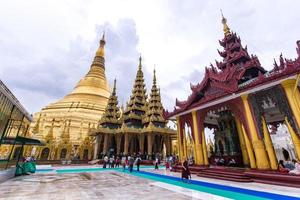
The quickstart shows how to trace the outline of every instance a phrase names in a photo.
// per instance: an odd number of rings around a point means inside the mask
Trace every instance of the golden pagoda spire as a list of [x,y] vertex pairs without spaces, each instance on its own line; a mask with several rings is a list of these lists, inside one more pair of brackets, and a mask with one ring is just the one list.
[[157,86],[156,83],[156,72],[154,68],[153,79],[153,83],[150,95],[150,98],[147,105],[147,110],[146,115],[143,120],[143,124],[148,125],[152,124],[151,123],[156,126],[158,125],[160,127],[164,127],[166,122],[163,117],[163,107],[161,101],[160,91]]
[[106,42],[105,41],[105,33],[104,31],[101,39],[99,43],[100,44],[96,52],[93,63],[92,62],[92,66],[97,66],[105,68],[105,52],[104,47]]
[[221,11],[222,19],[221,23],[222,21],[223,27],[224,35],[227,36],[230,34],[230,29],[227,24],[227,20],[224,16],[222,12],[222,9]]
[[102,116],[99,123],[100,125],[101,126],[105,128],[116,128],[120,127],[121,123],[119,120],[120,116],[120,110],[118,106],[118,101],[116,93],[116,79],[114,79],[114,83],[113,90],[108,100],[108,103],[106,107],[105,111]]
[[104,49],[105,43],[105,33],[104,31],[101,39],[99,43],[100,45],[97,51],[96,52],[96,56],[103,57],[104,57],[105,53]]
[[153,79],[153,85],[156,85],[156,71],[154,67],[154,71],[153,74],[154,72]]
[[142,69],[142,59],[140,55],[139,59],[139,63],[137,72],[134,84],[130,98],[129,102],[127,103],[126,108],[124,112],[124,122],[130,124],[131,124],[131,121],[135,121],[133,122],[139,125],[136,125],[142,127],[142,120],[143,116],[146,111],[146,103],[147,97],[145,85],[144,81],[144,77]]
[[141,70],[142,68],[142,58],[140,53],[139,59],[139,63],[138,70]]

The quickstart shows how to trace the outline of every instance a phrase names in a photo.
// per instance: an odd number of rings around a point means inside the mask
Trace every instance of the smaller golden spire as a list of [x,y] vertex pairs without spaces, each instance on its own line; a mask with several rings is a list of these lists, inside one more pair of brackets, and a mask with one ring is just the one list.
[[156,85],[156,71],[154,67],[154,69],[153,81],[153,85]]
[[142,58],[140,53],[139,60],[139,64],[138,69],[141,70],[142,68]]
[[105,53],[104,49],[105,43],[105,33],[103,30],[103,34],[102,37],[100,41],[100,45],[96,53],[96,56],[100,57],[104,57]]
[[114,82],[112,94],[115,95],[116,95],[116,79],[115,77]]
[[222,19],[221,23],[222,21],[224,34],[226,36],[230,34],[230,29],[227,24],[227,20],[224,16],[222,12],[222,9],[221,11]]

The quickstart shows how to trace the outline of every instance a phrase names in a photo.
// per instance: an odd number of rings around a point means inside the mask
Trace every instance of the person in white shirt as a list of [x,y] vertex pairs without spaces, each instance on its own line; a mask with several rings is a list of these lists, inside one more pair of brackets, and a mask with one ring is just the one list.
[[298,175],[300,175],[300,162],[295,160],[294,158],[292,161],[295,165],[295,169],[294,169],[290,171],[289,170],[289,174]]

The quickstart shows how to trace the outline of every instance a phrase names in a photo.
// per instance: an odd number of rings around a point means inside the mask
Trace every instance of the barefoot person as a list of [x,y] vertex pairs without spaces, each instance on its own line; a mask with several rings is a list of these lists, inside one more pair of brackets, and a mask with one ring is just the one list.
[[182,180],[184,181],[185,178],[187,181],[188,182],[191,175],[189,170],[188,163],[188,162],[186,158],[184,158],[184,162],[182,162]]

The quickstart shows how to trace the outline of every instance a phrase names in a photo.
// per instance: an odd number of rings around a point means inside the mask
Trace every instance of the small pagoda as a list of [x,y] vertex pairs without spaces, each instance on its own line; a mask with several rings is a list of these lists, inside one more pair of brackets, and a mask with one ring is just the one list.
[[172,152],[172,143],[176,138],[176,134],[175,130],[168,128],[167,123],[163,116],[163,107],[161,101],[160,89],[157,87],[155,70],[154,69],[153,83],[149,98],[148,98],[144,81],[144,77],[142,69],[142,59],[140,56],[138,68],[131,95],[129,100],[126,105],[125,109],[120,109],[118,106],[118,102],[116,92],[116,81],[115,79],[113,90],[109,99],[105,112],[99,122],[98,128],[91,131],[90,135],[96,137],[95,151],[94,158],[100,158],[106,155],[110,155],[114,154],[121,155],[131,155],[140,154],[145,159],[153,159],[155,155],[170,155]]

